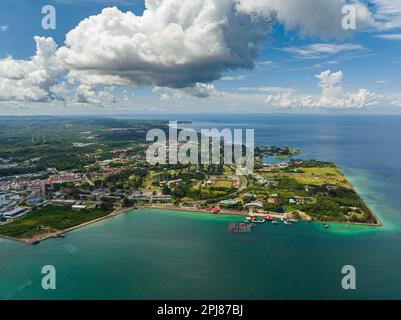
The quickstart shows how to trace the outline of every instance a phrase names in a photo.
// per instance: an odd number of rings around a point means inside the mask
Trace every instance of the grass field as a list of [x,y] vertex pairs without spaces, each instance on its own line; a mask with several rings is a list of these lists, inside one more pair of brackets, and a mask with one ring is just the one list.
[[297,170],[302,173],[294,173],[289,175],[300,183],[308,185],[338,185],[344,187],[350,188],[351,187],[345,178],[341,173],[339,169],[335,167],[325,167],[303,168],[301,167]]
[[235,187],[238,183],[238,181],[234,180],[212,180],[213,184],[213,187],[218,188],[231,188]]
[[298,167],[297,172],[291,173],[264,173],[263,176],[267,178],[290,178],[294,179],[299,183],[305,185],[317,186],[328,185],[335,185],[344,187],[348,188],[352,188],[352,187],[337,167],[327,166],[329,167]]
[[38,235],[56,232],[88,222],[102,217],[108,215],[111,211],[103,211],[99,209],[86,211],[74,211],[70,208],[62,206],[49,205],[34,212],[32,212],[25,216],[6,225],[0,226],[0,235],[21,239],[28,239]]

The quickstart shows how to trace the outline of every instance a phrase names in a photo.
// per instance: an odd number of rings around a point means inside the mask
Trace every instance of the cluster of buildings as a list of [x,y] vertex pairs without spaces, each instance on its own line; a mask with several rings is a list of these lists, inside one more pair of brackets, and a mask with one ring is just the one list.
[[151,193],[146,193],[138,191],[136,191],[130,196],[129,197],[130,200],[141,202],[151,202],[149,203],[156,202],[171,202],[172,200],[172,196],[170,195],[163,195],[161,194],[155,195]]
[[280,162],[282,163],[267,164],[263,164],[264,169],[267,170],[268,170],[285,169],[289,167],[290,164],[287,162]]
[[256,174],[254,174],[254,178],[256,179],[259,184],[260,185],[264,187],[270,187],[268,186],[277,187],[279,183],[279,182],[274,179],[267,179],[260,175]]
[[14,162],[13,163],[11,159],[0,158],[0,170],[9,169],[17,167],[18,165],[18,164]]
[[[283,202],[283,199],[277,194],[272,194],[266,199],[260,202],[255,200],[255,195],[251,193],[247,193],[243,195],[245,202],[246,200],[251,201],[243,204],[243,207],[252,211],[258,211],[263,210],[264,206],[268,204],[278,206],[279,213],[285,213],[287,210],[286,204],[287,202]],[[297,205],[308,204],[316,202],[316,198],[312,197],[293,196],[288,199],[288,204],[291,205]],[[227,199],[219,202],[219,206],[222,207],[230,208],[242,203],[241,200],[235,199]]]
[[[38,172],[0,177],[0,223],[12,218],[18,218],[29,212],[31,206],[43,206],[49,203],[66,206],[78,211],[93,207],[103,202],[105,198],[111,198],[116,206],[126,194],[125,190],[113,190],[112,192],[108,189],[94,189],[94,185],[92,179],[96,180],[116,174],[122,171],[127,164],[136,159],[141,159],[141,155],[126,156],[125,152],[132,151],[132,147],[122,150],[117,150],[113,151],[114,157],[108,160],[98,160],[97,153],[88,155],[93,157],[96,161],[95,165],[98,169],[91,173],[90,180],[85,173],[78,173],[73,170],[69,171],[58,171],[53,168]],[[171,202],[171,196],[161,195],[141,195],[133,194],[132,199],[138,198],[143,201],[156,202]],[[30,165],[40,160],[39,158],[28,160],[22,164],[15,163],[10,159],[6,159],[0,158],[0,169],[8,169],[20,166]],[[78,195],[74,187],[75,192],[68,188],[60,189],[60,185],[73,185],[80,188]],[[72,145],[76,148],[83,148],[91,146],[93,143],[83,143],[77,142]],[[80,186],[84,184],[88,184],[90,190],[82,190]],[[90,165],[85,168],[90,170],[93,165]]]
[[2,210],[4,208],[12,207],[17,205],[18,204],[20,200],[20,196],[16,193],[11,193],[0,193],[0,210]]
[[0,212],[0,222],[6,221],[8,219],[19,217],[23,216],[24,215],[29,211],[29,209],[25,207],[16,207],[16,208],[9,210]]
[[66,183],[76,183],[82,181],[82,177],[78,174],[67,172],[57,172],[56,169],[50,168],[43,172],[3,177],[0,180],[0,220],[3,222],[11,218],[17,218],[22,216],[29,212],[29,206],[42,206],[48,203],[52,196],[49,195],[46,189],[51,189],[54,185]]
[[88,165],[84,167],[85,169],[90,171],[94,166],[99,167],[99,170],[97,170],[93,172],[91,172],[91,174],[94,179],[98,179],[120,173],[124,168],[127,164],[131,163],[132,159],[137,157],[132,157],[130,158],[123,155],[120,156],[112,159],[103,160],[99,161],[96,162],[96,165]]
[[71,172],[64,171],[56,173],[50,176],[49,177],[45,183],[48,185],[58,184],[69,183],[81,183],[83,180],[82,174],[75,173]]
[[60,205],[72,208],[72,210],[77,211],[79,211],[84,210],[88,208],[82,201],[76,200],[65,200],[58,199],[54,200],[51,200],[50,203],[56,205]]
[[83,148],[88,147],[94,144],[92,143],[86,143],[76,142],[78,143],[73,143],[73,146],[76,148]]
[[160,181],[159,186],[160,184],[160,187],[166,186],[167,185],[169,187],[174,187],[182,184],[183,182],[183,180],[181,179],[173,179],[175,180],[164,181]]
[[280,169],[285,169],[289,167],[291,165],[299,165],[303,164],[303,161],[291,160],[290,162],[286,161],[278,163],[264,163],[263,166],[266,171],[270,171]]
[[316,200],[316,198],[312,197],[305,197],[299,196],[295,196],[289,199],[289,204],[296,205],[300,205],[314,203]]
[[20,191],[35,187],[35,185],[41,185],[43,177],[49,174],[49,170],[53,169],[49,169],[46,171],[19,175],[15,175],[4,177],[0,177],[0,192],[3,192],[15,190]]
[[235,199],[225,199],[227,200],[223,200],[219,202],[219,205],[225,207],[229,207],[234,206],[240,203],[240,201]]
[[14,193],[8,192],[10,193],[0,193],[0,222],[2,222],[10,218],[13,218],[27,213],[28,212],[28,208],[24,207],[20,207],[21,198],[19,194],[18,193]]

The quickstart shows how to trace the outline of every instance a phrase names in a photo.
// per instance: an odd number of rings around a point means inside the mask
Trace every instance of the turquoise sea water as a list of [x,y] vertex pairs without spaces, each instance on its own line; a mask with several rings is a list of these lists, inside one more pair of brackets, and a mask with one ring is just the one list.
[[291,159],[291,157],[284,158],[280,158],[273,156],[269,156],[267,155],[263,157],[263,163],[268,164],[276,164],[288,161],[292,160]]
[[[401,155],[401,117],[370,117],[350,116],[346,117],[298,116],[233,116],[229,119],[217,116],[198,116],[192,126],[196,128],[214,127],[255,128],[257,144],[288,146],[304,150],[302,157],[333,161],[339,164],[359,192],[385,225],[381,228],[340,225],[333,224],[328,231],[319,224],[300,223],[291,227],[267,225],[258,225],[253,233],[241,235],[227,233],[227,224],[235,218],[190,213],[139,210],[69,233],[65,239],[50,240],[34,247],[0,239],[0,299],[108,299],[292,299],[358,299],[365,298],[372,299],[401,298],[401,213],[399,197],[401,193],[401,165],[398,160]],[[55,265],[57,272],[57,290],[49,292],[41,289],[41,269],[43,265]],[[357,290],[350,292],[341,289],[341,268],[345,265],[354,265],[357,271]],[[169,116],[164,119],[186,120]]]

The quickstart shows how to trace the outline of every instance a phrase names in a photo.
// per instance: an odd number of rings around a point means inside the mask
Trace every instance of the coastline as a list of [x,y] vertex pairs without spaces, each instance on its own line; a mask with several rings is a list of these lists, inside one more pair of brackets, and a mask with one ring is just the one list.
[[3,235],[0,235],[0,239],[2,239],[6,240],[19,242],[23,244],[32,244],[28,241],[30,240],[15,238]]
[[[221,215],[233,216],[242,217],[248,217],[250,214],[246,212],[229,210],[221,210],[219,214],[213,214],[209,211],[203,209],[199,209],[190,207],[181,208],[183,207],[165,206],[167,207],[151,206],[141,206],[136,209],[143,209],[171,211],[175,211],[193,213],[201,213],[218,216]],[[326,221],[315,220],[310,223],[326,223],[342,225],[354,226],[377,227],[381,227],[383,226],[379,220],[377,220],[379,224],[352,222],[327,221]],[[271,214],[267,214],[253,213],[254,216],[264,217]],[[305,220],[302,221],[306,222]]]
[[176,211],[192,213],[203,213],[216,216],[223,215],[234,216],[245,217],[249,216],[249,213],[231,210],[221,210],[219,214],[213,214],[209,211],[204,209],[200,209],[192,207],[185,207],[165,206],[166,207],[153,206],[147,205],[149,206],[141,206],[136,209],[146,209],[157,210],[172,211]]
[[[0,235],[0,238],[7,240],[19,242],[25,244],[34,245],[52,238],[58,237],[78,229],[84,228],[93,224],[110,219],[126,212],[138,209],[165,210],[163,211],[176,211],[192,213],[200,213],[213,215],[211,212],[205,209],[200,209],[192,207],[178,207],[173,205],[169,206],[161,206],[145,205],[145,206],[125,208],[121,208],[116,209],[106,216],[71,227],[51,234],[39,235],[29,239],[23,239]],[[335,221],[326,221],[314,220],[313,223],[327,223],[340,225],[374,227],[383,227],[384,225],[373,210],[368,206],[360,193],[342,169],[337,166],[337,167],[340,172],[346,179],[353,189],[364,202],[370,213],[375,219],[376,223],[345,222]],[[247,212],[222,209],[217,215],[223,215],[241,217],[246,217],[250,214]],[[253,214],[256,216],[265,216],[265,214]]]
[[[342,175],[346,178],[347,182],[351,185],[353,189],[360,198],[362,199],[370,213],[375,219],[377,223],[375,224],[354,223],[353,222],[352,225],[360,225],[365,226],[363,225],[372,226],[382,227],[384,226],[380,219],[379,219],[377,215],[370,207],[366,202],[362,195],[361,195],[359,191],[355,186],[350,180],[349,178],[341,168],[337,166],[338,169]],[[347,224],[351,224],[351,223],[344,223]]]
[[135,208],[132,207],[128,208],[120,208],[116,209],[109,214],[103,217],[80,224],[54,233],[36,236],[28,239],[16,238],[0,235],[0,238],[12,241],[16,241],[25,244],[32,245],[39,244],[39,243],[65,234],[73,231],[79,229],[86,227],[99,222],[107,220],[122,214],[126,212],[134,210]]

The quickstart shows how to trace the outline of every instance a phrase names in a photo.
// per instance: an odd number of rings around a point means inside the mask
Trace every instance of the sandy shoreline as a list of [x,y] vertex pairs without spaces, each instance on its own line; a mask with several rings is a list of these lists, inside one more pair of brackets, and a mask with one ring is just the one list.
[[[205,209],[201,209],[190,207],[183,207],[167,206],[163,207],[155,206],[142,206],[137,208],[138,209],[150,209],[155,210],[176,211],[186,212],[199,213],[203,213],[213,215],[212,212]],[[241,216],[245,217],[249,216],[249,213],[245,212],[236,211],[230,210],[222,210],[217,214],[213,214],[216,215],[224,215]]]
[[[203,213],[213,215],[211,212],[206,210],[188,207],[184,208],[180,207],[168,206],[164,207],[148,206],[143,206],[136,209],[138,209],[164,210],[167,211],[176,211],[194,213]],[[356,226],[379,227],[383,226],[378,219],[377,221],[381,224],[373,224],[365,223],[351,222],[325,221],[315,220],[311,223],[327,223],[345,225]],[[227,210],[221,210],[219,214],[215,215],[224,215],[242,217],[247,217],[251,215],[247,212]],[[253,213],[254,216],[264,217],[269,215],[274,217],[274,214],[270,213],[263,213],[265,214],[257,213]],[[308,221],[302,220],[306,222]]]
[[[205,209],[201,209],[190,207],[162,206],[153,206],[150,205],[146,206],[141,206],[136,208],[132,207],[128,208],[118,208],[108,215],[94,220],[53,233],[34,237],[30,239],[21,239],[0,235],[0,238],[13,241],[17,241],[21,243],[32,245],[42,242],[73,231],[79,229],[83,228],[96,223],[107,220],[122,214],[133,210],[144,209],[168,211],[177,211],[191,213],[200,213],[213,215],[211,212]],[[314,223],[328,223],[344,225],[357,226],[379,227],[384,226],[377,217],[368,206],[367,206],[378,223],[376,224],[360,223],[329,221],[311,221]],[[217,215],[223,215],[241,217],[248,217],[250,213],[241,211],[227,210],[222,209]],[[256,214],[253,215],[262,217],[270,214],[269,213],[263,214]],[[358,191],[354,189],[362,199]],[[351,185],[353,184],[348,181]]]
[[99,222],[110,219],[126,212],[136,209],[132,207],[130,208],[119,208],[115,210],[109,214],[103,217],[83,223],[79,225],[68,228],[54,233],[39,235],[29,239],[22,239],[16,238],[0,235],[0,239],[1,238],[8,240],[15,241],[26,244],[32,245],[40,243],[40,242],[60,236],[78,229],[80,229]]
[[369,226],[373,226],[382,227],[383,225],[381,221],[376,214],[369,206],[364,199],[360,193],[345,173],[341,168],[337,166],[337,167],[341,174],[345,177],[347,181],[352,187],[352,188],[356,193],[362,200],[364,202],[370,213],[376,220],[377,223],[375,224],[355,223],[344,223],[347,224]]

